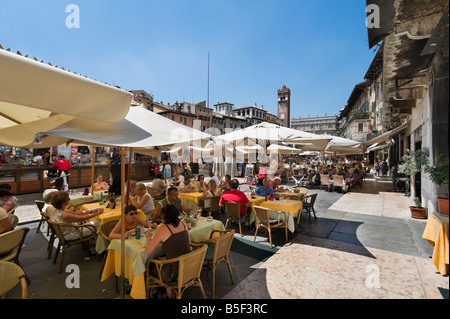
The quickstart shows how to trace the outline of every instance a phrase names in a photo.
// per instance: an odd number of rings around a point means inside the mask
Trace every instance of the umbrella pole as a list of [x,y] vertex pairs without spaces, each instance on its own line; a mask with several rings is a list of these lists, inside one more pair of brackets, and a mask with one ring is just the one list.
[[[121,253],[120,276],[120,298],[124,300],[125,294],[125,280],[124,276],[125,254],[125,216],[124,212],[125,208],[125,196],[121,195]],[[125,156],[127,152],[127,148],[119,147],[119,152],[121,163],[121,194],[125,194]]]
[[94,177],[95,169],[95,165],[94,167],[95,161],[95,148],[93,145],[91,148],[92,157],[91,162],[91,195],[94,195],[94,187],[95,175]]
[[133,155],[134,157],[133,148],[130,148],[129,151],[130,152],[129,157],[128,170],[128,174],[126,190],[126,195],[125,202],[128,203],[129,196],[130,190],[131,174],[132,170],[131,169],[132,161],[131,159]]

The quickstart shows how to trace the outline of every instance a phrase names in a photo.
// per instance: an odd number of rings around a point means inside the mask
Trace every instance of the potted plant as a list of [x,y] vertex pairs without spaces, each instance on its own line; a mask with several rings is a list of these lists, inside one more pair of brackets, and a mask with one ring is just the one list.
[[[398,167],[398,172],[409,176],[414,177],[417,173],[421,172],[422,168],[427,167],[428,163],[429,150],[425,148],[426,149],[420,149],[414,152],[412,152],[408,149],[405,154],[402,158],[402,163]],[[416,197],[414,193],[415,206],[410,206],[411,214],[412,218],[421,219],[425,219],[427,216],[427,209],[421,206],[420,198]]]
[[446,192],[444,196],[438,196],[437,200],[438,204],[439,213],[443,214],[448,215],[449,211],[448,184],[449,186],[449,160],[448,156],[445,160],[441,160],[442,155],[438,155],[433,165],[427,165],[425,170],[429,175],[432,182],[439,187],[445,185]]

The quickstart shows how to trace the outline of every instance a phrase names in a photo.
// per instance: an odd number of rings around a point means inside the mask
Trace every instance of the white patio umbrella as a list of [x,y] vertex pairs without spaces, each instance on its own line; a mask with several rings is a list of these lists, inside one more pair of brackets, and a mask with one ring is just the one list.
[[[10,128],[0,134],[0,144],[11,145],[20,140],[23,133],[26,137],[40,131],[45,131],[75,118],[90,119],[112,123],[123,119],[127,113],[132,99],[132,94],[117,88],[70,72],[5,50],[0,45],[0,129]],[[25,130],[16,128],[16,126],[29,123]],[[23,139],[20,144],[24,143]]]
[[[208,134],[188,127],[183,125],[140,107],[130,107],[128,113],[124,119],[114,123],[110,123],[76,118],[55,127],[47,131],[43,131],[39,132],[41,139],[39,147],[43,148],[57,145],[74,143],[79,144],[86,145],[110,147],[132,147],[135,152],[145,154],[160,151],[168,151],[173,148],[192,145],[204,145],[210,140],[212,136]],[[33,143],[34,139],[34,131],[25,137],[27,144],[20,144],[17,142],[9,145],[23,147],[36,147]],[[16,126],[20,129],[27,131],[27,127],[32,123],[27,123]]]
[[215,138],[217,141],[221,141],[223,143],[233,144],[235,146],[246,146],[260,144],[262,143],[266,145],[273,144],[278,144],[282,142],[301,144],[302,143],[324,149],[331,139],[331,137],[319,135],[285,127],[267,122],[264,122],[239,130],[222,135]]

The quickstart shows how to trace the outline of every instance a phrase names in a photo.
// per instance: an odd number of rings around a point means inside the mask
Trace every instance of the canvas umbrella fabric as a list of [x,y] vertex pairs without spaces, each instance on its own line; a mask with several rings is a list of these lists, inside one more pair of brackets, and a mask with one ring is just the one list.
[[[28,136],[34,132],[45,131],[64,123],[74,118],[91,119],[112,123],[123,119],[127,114],[132,98],[132,94],[123,90],[47,64],[4,50],[0,46],[0,129],[11,128],[0,135],[0,144],[12,145],[14,140],[19,140],[22,133]],[[13,129],[17,125],[28,123],[27,130]]]
[[[130,107],[128,113],[124,119],[115,123],[111,123],[75,118],[44,132],[38,132],[41,136],[40,148],[73,143],[84,145],[111,147],[132,147],[135,152],[139,153],[167,151],[173,148],[189,145],[200,145],[205,144],[210,140],[211,135],[188,127],[173,121],[141,107]],[[16,143],[9,145],[23,147],[33,147],[33,140],[34,136],[32,132],[28,137],[28,144],[24,145],[20,145]],[[20,128],[25,129],[30,124],[21,124]]]
[[303,144],[312,145],[323,150],[331,139],[331,137],[319,135],[277,125],[271,123],[263,122],[258,124],[239,130],[215,137],[216,140],[225,143],[231,144],[235,146],[250,146],[258,144],[265,144],[265,146],[272,144],[279,144],[283,142],[294,144]]

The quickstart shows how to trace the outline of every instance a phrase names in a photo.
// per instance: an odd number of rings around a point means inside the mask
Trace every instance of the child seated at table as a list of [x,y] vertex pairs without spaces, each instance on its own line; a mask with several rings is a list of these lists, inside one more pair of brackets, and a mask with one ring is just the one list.
[[[150,228],[151,225],[145,221],[136,216],[138,215],[137,208],[133,205],[127,205],[125,208],[125,238],[128,238],[135,230],[139,226]],[[122,224],[120,219],[109,235],[109,239],[121,239],[121,232]]]

